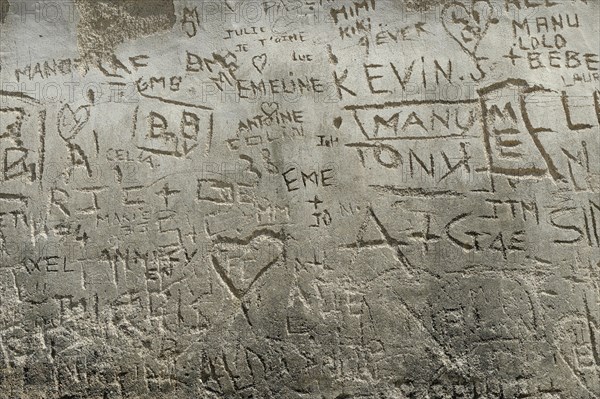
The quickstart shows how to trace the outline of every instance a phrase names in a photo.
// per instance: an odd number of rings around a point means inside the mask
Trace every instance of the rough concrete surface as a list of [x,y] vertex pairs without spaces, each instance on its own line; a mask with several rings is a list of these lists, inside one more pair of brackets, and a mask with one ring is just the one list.
[[215,399],[600,399],[600,1],[592,0],[91,0],[62,1],[0,0],[0,399],[150,398]]

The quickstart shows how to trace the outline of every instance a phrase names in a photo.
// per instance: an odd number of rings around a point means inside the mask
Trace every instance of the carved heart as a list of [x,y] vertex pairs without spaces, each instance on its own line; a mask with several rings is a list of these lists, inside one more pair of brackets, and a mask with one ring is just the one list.
[[339,129],[343,121],[341,117],[336,117],[333,122],[334,126],[338,129]]
[[258,72],[262,74],[267,62],[267,57],[266,53],[263,53],[263,54],[255,56],[252,59],[253,66],[255,67]]
[[279,107],[278,103],[274,102],[265,102],[261,104],[261,109],[266,116],[270,116],[277,111]]
[[58,130],[61,137],[65,140],[69,140],[75,137],[89,119],[90,114],[89,105],[81,106],[80,105],[74,113],[69,104],[65,104],[59,112],[58,115]]
[[498,19],[492,15],[494,11],[488,0],[480,0],[474,2],[470,11],[463,3],[455,1],[445,6],[442,12],[442,24],[450,36],[470,55],[474,56],[481,40],[484,36],[492,23],[498,23]]
[[280,240],[269,235],[261,235],[250,240],[246,243],[241,242],[219,243],[216,246],[217,251],[213,258],[213,265],[218,273],[230,290],[236,297],[240,298],[244,296],[258,279],[272,266],[279,260],[283,253],[283,245]]

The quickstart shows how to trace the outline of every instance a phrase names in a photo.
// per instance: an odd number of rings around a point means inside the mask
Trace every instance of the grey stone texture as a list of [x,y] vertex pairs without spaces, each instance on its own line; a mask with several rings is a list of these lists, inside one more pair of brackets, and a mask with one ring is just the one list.
[[92,0],[58,1],[0,0],[0,399],[148,398],[257,399],[600,399],[600,3],[595,0],[160,0]]

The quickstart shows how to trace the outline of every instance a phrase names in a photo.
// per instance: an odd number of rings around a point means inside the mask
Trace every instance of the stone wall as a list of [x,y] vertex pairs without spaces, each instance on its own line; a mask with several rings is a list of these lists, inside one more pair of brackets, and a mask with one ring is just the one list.
[[62,1],[0,0],[0,399],[150,398],[303,399],[600,399],[600,3],[595,0],[90,0]]

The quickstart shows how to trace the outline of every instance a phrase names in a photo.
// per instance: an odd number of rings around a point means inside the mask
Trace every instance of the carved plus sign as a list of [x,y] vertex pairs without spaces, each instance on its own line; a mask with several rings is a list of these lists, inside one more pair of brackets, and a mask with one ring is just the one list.
[[511,60],[513,66],[517,65],[516,64],[514,60],[523,58],[524,57],[514,54],[514,47],[510,50],[509,54],[503,56],[503,58],[507,58]]
[[421,241],[426,252],[430,251],[429,250],[429,243],[438,241],[441,237],[437,235],[431,233],[431,215],[426,214],[426,227],[425,231],[413,232],[411,236],[415,239]]
[[168,198],[173,195],[180,192],[180,190],[170,190],[169,187],[168,183],[166,183],[161,190],[155,194],[160,195],[164,198],[165,202],[165,207],[168,208]]
[[315,195],[314,199],[313,200],[309,200],[306,202],[313,204],[315,209],[318,209],[318,205],[324,202],[322,201]]

